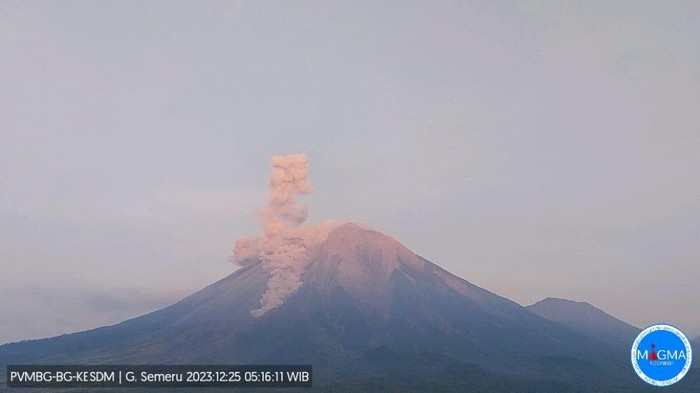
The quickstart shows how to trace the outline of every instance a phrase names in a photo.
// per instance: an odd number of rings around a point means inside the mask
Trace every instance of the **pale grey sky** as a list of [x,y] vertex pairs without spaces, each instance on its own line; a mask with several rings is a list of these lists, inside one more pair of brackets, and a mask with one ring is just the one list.
[[357,221],[392,235],[414,251],[470,281],[526,305],[548,296],[587,301],[637,326],[663,321],[675,324],[693,335],[700,334],[697,288],[700,283],[700,35],[699,2],[606,2],[267,1],[235,2],[41,2],[1,0],[0,5],[0,342],[58,334],[119,321],[165,305],[230,273],[235,267],[226,261],[236,238],[257,232],[255,209],[265,204],[270,155],[306,152],[316,193],[306,198],[313,222],[328,219]]

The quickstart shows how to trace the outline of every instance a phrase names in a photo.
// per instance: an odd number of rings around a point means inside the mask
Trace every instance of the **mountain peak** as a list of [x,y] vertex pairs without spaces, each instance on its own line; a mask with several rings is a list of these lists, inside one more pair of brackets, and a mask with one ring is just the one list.
[[613,317],[606,313],[602,310],[586,302],[550,297],[548,297],[540,301],[527,307],[533,312],[548,319],[561,321],[562,320],[579,320],[583,321],[599,320]]
[[391,237],[374,230],[364,228],[354,223],[345,223],[329,233],[327,238],[320,250],[331,257],[335,257],[341,262],[347,263],[352,262],[371,263],[384,265],[387,269],[392,270],[402,264],[406,264],[414,268],[422,269],[423,263],[415,254],[399,242]]
[[546,305],[550,307],[560,306],[563,307],[577,307],[580,309],[591,309],[600,310],[589,303],[582,301],[576,301],[567,299],[551,297],[546,297],[546,298],[528,307],[534,307],[538,305],[542,306]]
[[333,230],[333,232],[349,232],[364,231],[377,232],[362,227],[358,224],[350,222],[349,222],[342,224]]
[[320,293],[328,295],[339,290],[368,305],[369,308],[382,311],[389,307],[391,295],[392,279],[396,274],[405,275],[407,271],[423,271],[424,261],[396,240],[377,231],[367,229],[352,223],[346,223],[331,231],[315,253],[302,279],[304,283],[313,285]]
[[331,231],[328,236],[329,241],[332,238],[343,241],[347,243],[356,244],[363,243],[368,241],[375,242],[398,242],[392,238],[377,231],[365,228],[355,223],[348,222],[341,225]]
[[543,318],[560,323],[573,329],[588,334],[606,338],[612,341],[619,341],[620,338],[625,338],[634,337],[638,329],[631,325],[610,315],[604,311],[586,302],[569,300],[565,299],[548,297],[536,303],[526,307],[530,311]]

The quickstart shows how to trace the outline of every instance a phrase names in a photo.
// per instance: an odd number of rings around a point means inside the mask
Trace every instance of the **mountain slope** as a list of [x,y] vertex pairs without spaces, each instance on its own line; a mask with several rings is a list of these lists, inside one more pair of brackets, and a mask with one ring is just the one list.
[[543,318],[560,323],[578,332],[614,345],[631,345],[640,329],[628,324],[585,302],[577,302],[569,300],[553,298],[548,298],[526,307],[530,311]]
[[350,376],[356,379],[369,372],[365,364],[378,353],[386,355],[373,372],[395,373],[398,364],[406,364],[404,377],[410,379],[422,374],[420,365],[435,357],[455,371],[448,378],[482,378],[481,382],[491,379],[487,375],[511,374],[516,382],[552,379],[589,387],[591,392],[602,386],[623,388],[634,383],[627,362],[628,348],[611,348],[604,342],[542,317],[517,304],[459,278],[412,252],[390,237],[348,223],[334,230],[322,244],[308,253],[310,259],[301,275],[302,285],[279,306],[257,317],[251,314],[268,288],[271,275],[262,262],[252,263],[172,306],[116,325],[59,337],[0,346],[0,363],[167,364],[187,363],[214,364],[313,364],[319,383],[328,387],[348,377],[348,369],[357,371]]

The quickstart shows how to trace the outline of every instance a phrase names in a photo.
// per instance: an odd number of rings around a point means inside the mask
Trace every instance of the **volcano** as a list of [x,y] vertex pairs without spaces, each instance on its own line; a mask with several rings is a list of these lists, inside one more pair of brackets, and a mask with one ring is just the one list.
[[112,326],[42,340],[28,341],[0,346],[0,364],[313,364],[316,389],[365,390],[379,386],[379,390],[452,390],[458,386],[470,386],[469,391],[492,391],[490,386],[499,386],[510,391],[606,391],[610,386],[619,391],[639,391],[644,383],[635,380],[627,362],[629,348],[626,342],[615,345],[540,316],[514,302],[467,282],[414,253],[393,238],[354,224],[344,224],[331,231],[325,240],[307,251],[309,260],[301,274],[301,285],[277,306],[262,314],[256,314],[273,275],[261,260],[247,264],[225,278],[167,308]]

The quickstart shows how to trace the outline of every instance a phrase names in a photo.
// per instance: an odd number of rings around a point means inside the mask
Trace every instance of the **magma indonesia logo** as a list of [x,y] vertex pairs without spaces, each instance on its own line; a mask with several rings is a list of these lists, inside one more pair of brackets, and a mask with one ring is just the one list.
[[631,360],[635,371],[642,380],[654,386],[670,386],[683,378],[690,368],[692,360],[692,348],[686,336],[679,330],[673,326],[662,324],[656,324],[645,329],[636,337],[631,350]]

